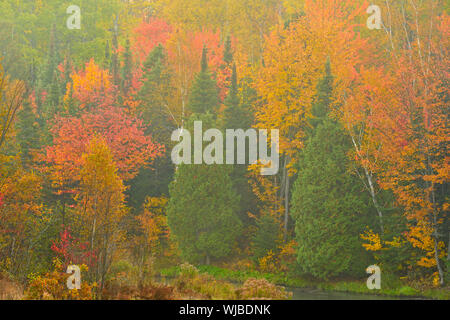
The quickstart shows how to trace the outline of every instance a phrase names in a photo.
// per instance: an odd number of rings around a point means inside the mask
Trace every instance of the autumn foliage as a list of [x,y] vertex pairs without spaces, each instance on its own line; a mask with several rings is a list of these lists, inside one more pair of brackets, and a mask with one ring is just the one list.
[[[247,276],[253,272],[278,279],[288,285],[306,279],[319,282],[346,280],[362,283],[366,265],[378,264],[383,271],[383,294],[399,293],[404,286],[415,288],[417,295],[447,290],[450,279],[449,158],[449,100],[450,29],[449,6],[445,1],[319,0],[186,0],[84,1],[81,30],[69,30],[60,18],[61,0],[21,1],[3,0],[0,9],[0,271],[24,287],[25,299],[167,299],[190,298],[288,299],[289,293],[263,279],[248,278],[239,288],[198,271],[204,263],[209,271],[222,266]],[[279,129],[279,171],[271,176],[260,175],[263,160],[239,165],[173,164],[174,129],[188,130],[198,118],[223,132],[228,129]],[[83,265],[83,289],[70,292],[65,286],[67,265]],[[153,283],[155,275],[177,268],[181,270],[171,285]],[[381,29],[368,28],[368,5],[379,6]]]

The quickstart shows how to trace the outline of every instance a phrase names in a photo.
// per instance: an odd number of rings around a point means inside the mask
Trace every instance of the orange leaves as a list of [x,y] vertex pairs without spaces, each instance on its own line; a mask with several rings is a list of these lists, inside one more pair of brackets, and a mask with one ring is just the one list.
[[80,101],[80,109],[83,109],[86,105],[97,101],[98,95],[103,94],[108,91],[111,87],[111,83],[109,74],[106,70],[102,70],[98,65],[97,66],[92,58],[85,66],[85,69],[81,72],[72,74],[72,96]]
[[220,90],[220,97],[223,99],[226,93],[226,78],[231,74],[231,70],[222,68],[224,64],[223,60],[224,46],[220,40],[220,34],[218,30],[216,33],[205,30],[198,32],[193,32],[176,29],[167,43],[167,47],[170,63],[174,66],[174,70],[176,74],[177,87],[186,94],[196,73],[200,71],[200,65],[203,46],[206,46],[208,50],[208,65],[217,80],[217,84]]
[[[403,208],[409,224],[406,238],[412,246],[423,251],[424,256],[420,257],[418,264],[424,267],[436,267],[438,262],[437,256],[443,256],[446,250],[438,235],[443,222],[448,204],[446,199],[437,200],[438,194],[450,177],[447,145],[450,138],[447,122],[448,74],[442,71],[448,69],[448,39],[445,35],[449,28],[440,24],[447,19],[431,15],[430,18],[437,27],[429,30],[429,19],[418,19],[416,8],[409,8],[405,6],[404,10],[411,11],[415,21],[403,21],[405,13],[392,7],[392,16],[397,18],[388,27],[393,29],[394,36],[387,35],[387,39],[372,38],[369,40],[389,44],[384,56],[374,55],[374,62],[371,67],[360,68],[359,76],[353,84],[352,93],[343,100],[343,121],[356,142],[355,149],[359,163],[379,176],[379,186],[394,193],[398,206]],[[406,26],[417,31],[413,42],[403,30]],[[420,9],[424,12],[433,11],[429,4],[424,3]],[[427,30],[425,36],[422,30]]]
[[167,40],[171,37],[172,27],[165,21],[161,19],[157,18],[150,18],[149,22],[145,21],[141,22],[141,24],[134,29],[135,38],[134,47],[133,51],[137,53],[140,61],[143,62],[154,47],[160,43],[165,46]]

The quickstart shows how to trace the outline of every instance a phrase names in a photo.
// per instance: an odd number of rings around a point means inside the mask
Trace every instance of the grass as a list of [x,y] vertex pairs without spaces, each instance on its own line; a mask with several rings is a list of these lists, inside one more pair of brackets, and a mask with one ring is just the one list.
[[187,294],[192,293],[202,299],[223,300],[221,299],[231,300],[240,299],[238,300],[270,299],[283,300],[290,299],[292,295],[290,292],[286,291],[284,287],[278,286],[264,278],[249,277],[238,282],[229,280],[218,274],[232,272],[231,270],[216,268],[204,267],[196,268],[188,264],[184,264],[179,267],[167,269],[160,274],[167,277],[173,277],[172,283],[179,292]]
[[16,282],[10,279],[8,275],[2,274],[0,271],[0,300],[21,300],[23,297],[23,288]]

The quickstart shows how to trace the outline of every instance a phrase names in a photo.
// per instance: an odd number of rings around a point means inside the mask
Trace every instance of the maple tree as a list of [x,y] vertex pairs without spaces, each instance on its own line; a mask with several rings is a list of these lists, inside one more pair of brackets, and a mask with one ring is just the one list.
[[73,95],[79,102],[80,111],[78,116],[56,115],[50,131],[53,136],[53,145],[46,147],[45,161],[50,164],[50,171],[54,173],[54,180],[57,185],[63,185],[68,181],[77,179],[77,171],[80,167],[82,153],[86,151],[87,144],[95,134],[102,135],[110,147],[118,168],[120,176],[127,181],[135,175],[140,167],[161,154],[163,150],[162,146],[152,142],[151,137],[144,134],[145,126],[142,121],[132,116],[123,108],[112,103],[114,96],[110,91],[111,86],[109,77],[91,61],[80,75],[71,76],[77,84],[73,86]]

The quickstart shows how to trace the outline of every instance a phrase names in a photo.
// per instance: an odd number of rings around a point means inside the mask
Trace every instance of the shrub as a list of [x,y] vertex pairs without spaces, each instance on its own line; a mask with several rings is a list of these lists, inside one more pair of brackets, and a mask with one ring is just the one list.
[[194,266],[188,263],[184,263],[180,265],[180,276],[186,278],[192,279],[196,277],[199,273],[198,269]]
[[[32,276],[28,287],[25,293],[24,299],[29,300],[91,300],[95,298],[94,290],[96,284],[90,284],[85,281],[81,281],[81,289],[68,289],[66,282],[70,274],[65,273],[62,267],[62,263],[57,259],[54,260],[54,270],[43,275],[36,276]],[[83,264],[80,268],[82,272],[86,272],[88,267]]]
[[285,288],[276,285],[272,283],[265,279],[248,278],[242,287],[236,291],[239,300],[240,299],[257,300],[261,299],[284,300],[292,298],[292,293],[286,292]]

